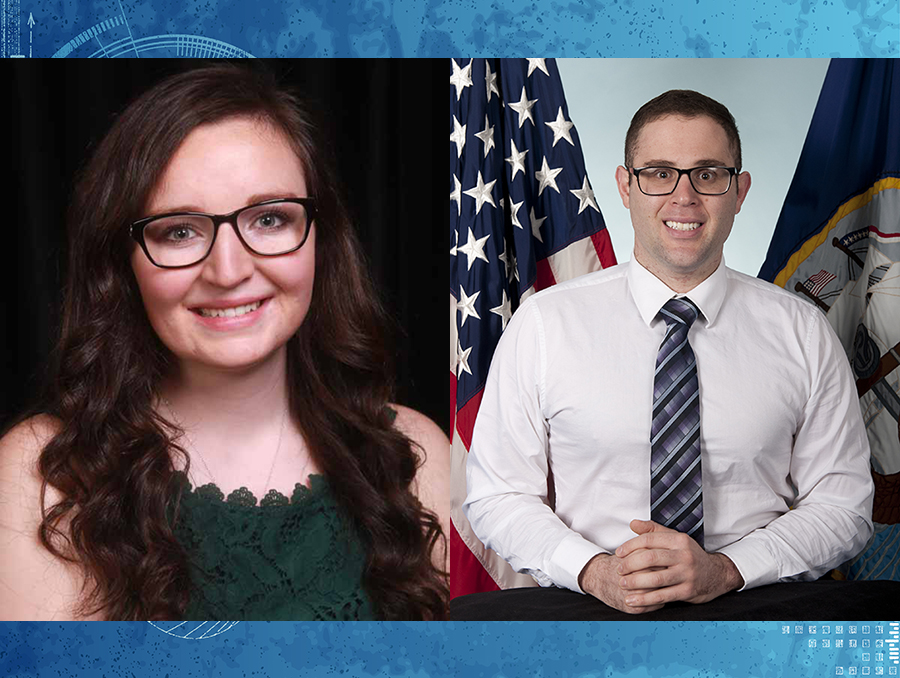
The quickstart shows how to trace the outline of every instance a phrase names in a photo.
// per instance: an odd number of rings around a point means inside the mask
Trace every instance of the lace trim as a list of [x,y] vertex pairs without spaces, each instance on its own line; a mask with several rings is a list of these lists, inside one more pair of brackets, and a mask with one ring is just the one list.
[[248,488],[243,486],[233,491],[226,497],[223,491],[214,483],[208,483],[195,488],[183,471],[176,471],[174,475],[176,482],[182,486],[185,493],[207,502],[220,503],[235,507],[252,508],[286,507],[307,502],[324,492],[328,492],[328,483],[324,476],[312,473],[309,477],[309,486],[301,483],[296,483],[290,499],[276,489],[270,489],[262,499],[258,500]]
[[259,504],[249,490],[232,492],[228,499],[214,483],[194,489],[183,473],[177,477],[184,500],[173,527],[190,560],[191,597],[185,619],[351,620],[375,618],[371,604],[362,585],[366,560],[364,542],[340,509],[324,476],[310,476],[310,487],[297,483],[291,501],[277,491],[268,493]]

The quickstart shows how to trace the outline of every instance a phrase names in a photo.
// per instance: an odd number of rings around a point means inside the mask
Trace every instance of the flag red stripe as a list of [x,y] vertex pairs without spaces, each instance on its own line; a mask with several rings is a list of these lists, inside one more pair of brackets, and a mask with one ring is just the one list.
[[451,598],[479,592],[500,590],[498,586],[465,544],[458,534],[455,527],[451,525],[449,538],[451,575],[450,582],[450,594]]
[[881,237],[891,238],[896,237],[900,237],[900,233],[883,233],[877,228],[873,225],[868,226],[869,231],[874,233]]
[[617,261],[613,249],[608,230],[604,228],[602,231],[592,234],[591,239],[598,257],[603,268],[605,268],[616,265]]
[[554,285],[556,281],[547,259],[543,259],[536,261],[536,277],[534,285],[535,290],[538,291],[542,290]]
[[452,371],[450,374],[450,397],[449,401],[450,405],[450,421],[453,422],[456,417],[457,382],[457,377]]
[[478,412],[483,395],[483,387],[458,411],[456,418],[456,429],[466,449],[470,449],[475,420]]

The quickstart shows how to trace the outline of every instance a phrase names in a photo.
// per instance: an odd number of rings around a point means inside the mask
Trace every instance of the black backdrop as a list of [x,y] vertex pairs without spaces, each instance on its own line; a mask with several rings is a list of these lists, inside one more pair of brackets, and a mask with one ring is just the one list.
[[[271,60],[267,65],[283,82],[295,86],[321,112],[327,139],[331,140],[340,180],[377,284],[402,329],[396,348],[398,371],[398,401],[426,413],[448,432],[447,369],[448,320],[446,284],[446,197],[437,170],[444,167],[445,141],[437,102],[445,103],[446,74],[435,62],[419,60]],[[0,427],[33,401],[58,330],[58,310],[65,269],[65,214],[74,174],[109,127],[116,113],[138,94],[164,76],[198,63],[194,60],[146,61],[127,59],[84,62],[6,61],[2,70],[10,119],[3,188],[2,253],[12,278],[3,295],[0,359]]]

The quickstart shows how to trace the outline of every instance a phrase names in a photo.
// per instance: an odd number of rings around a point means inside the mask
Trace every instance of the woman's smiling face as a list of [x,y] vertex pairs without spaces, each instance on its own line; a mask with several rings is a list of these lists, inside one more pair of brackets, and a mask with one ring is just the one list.
[[[312,296],[315,266],[315,224],[311,225],[306,243],[296,252],[267,258],[248,251],[241,243],[230,223],[223,223],[219,229],[212,251],[206,259],[188,268],[164,269],[153,265],[139,246],[133,248],[131,263],[150,322],[160,339],[182,364],[240,371],[278,355],[306,317]],[[266,122],[248,118],[233,118],[199,127],[192,131],[174,154],[150,198],[144,216],[175,212],[200,212],[226,215],[240,208],[269,199],[308,197],[304,168],[285,135]]]

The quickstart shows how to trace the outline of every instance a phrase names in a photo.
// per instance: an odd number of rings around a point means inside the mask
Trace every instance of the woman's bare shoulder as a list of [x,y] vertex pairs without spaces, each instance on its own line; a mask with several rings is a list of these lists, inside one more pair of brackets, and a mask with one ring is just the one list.
[[60,430],[60,424],[56,419],[48,415],[38,415],[20,422],[9,430],[0,440],[0,507],[0,516],[4,516],[6,511],[17,509],[7,499],[15,497],[22,500],[39,498],[40,493],[41,479],[37,466],[40,455],[44,448]]
[[446,435],[437,424],[425,415],[411,408],[393,403],[388,407],[396,413],[395,426],[405,435],[421,446],[425,447],[438,445],[448,447],[445,452],[446,460],[449,464],[449,441]]
[[397,414],[394,424],[400,432],[415,443],[423,453],[424,458],[420,474],[424,473],[423,481],[445,481],[449,482],[450,472],[450,442],[440,427],[423,414],[403,405],[390,405]]
[[57,418],[47,414],[39,414],[23,420],[15,425],[0,438],[0,450],[4,450],[12,443],[30,448],[31,452],[39,454],[43,447],[61,430],[61,424]]
[[431,495],[437,504],[443,506],[445,502],[449,513],[450,441],[441,429],[428,417],[408,407],[392,404],[391,408],[397,412],[395,423],[396,428],[412,441],[423,453],[423,462],[419,472],[418,483],[420,498],[426,504],[422,495]]
[[[445,434],[434,422],[424,415],[410,408],[392,404],[391,408],[397,412],[395,423],[396,428],[412,441],[420,449],[423,459],[415,481],[415,491],[422,504],[437,516],[445,536],[449,538],[450,520],[450,442]],[[447,548],[441,548],[434,555],[435,563],[443,569],[447,569]]]
[[[74,611],[82,593],[84,578],[80,568],[52,555],[40,542],[37,531],[42,519],[41,477],[37,465],[41,452],[61,428],[58,421],[46,415],[38,415],[16,425],[0,439],[0,550],[4,554],[0,560],[0,620],[24,620],[75,619]],[[58,501],[58,493],[48,486],[43,504],[51,506]]]

